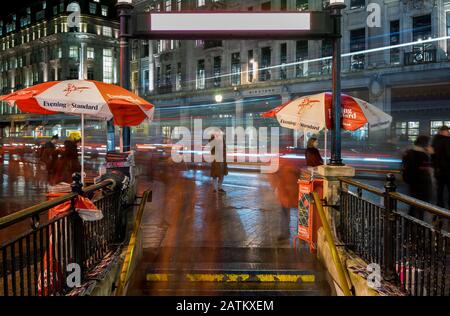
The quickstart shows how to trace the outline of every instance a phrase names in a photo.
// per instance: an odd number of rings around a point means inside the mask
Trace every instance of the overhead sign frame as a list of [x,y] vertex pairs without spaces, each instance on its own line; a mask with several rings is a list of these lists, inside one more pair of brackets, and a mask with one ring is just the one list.
[[334,30],[332,21],[328,11],[307,12],[287,11],[271,12],[256,11],[175,11],[173,12],[135,12],[133,20],[133,37],[151,39],[243,39],[247,40],[252,39],[320,39],[334,37]]

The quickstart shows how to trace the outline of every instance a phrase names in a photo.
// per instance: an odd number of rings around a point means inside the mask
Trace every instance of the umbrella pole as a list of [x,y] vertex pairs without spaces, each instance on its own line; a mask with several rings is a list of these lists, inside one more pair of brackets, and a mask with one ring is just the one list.
[[325,132],[325,151],[324,164],[327,165],[327,157],[328,141],[328,130],[326,127]]
[[83,113],[81,116],[81,159],[81,183],[85,184],[84,183],[85,177],[84,170],[85,172],[85,166],[84,162],[85,156],[85,136],[84,132],[85,128],[85,116]]

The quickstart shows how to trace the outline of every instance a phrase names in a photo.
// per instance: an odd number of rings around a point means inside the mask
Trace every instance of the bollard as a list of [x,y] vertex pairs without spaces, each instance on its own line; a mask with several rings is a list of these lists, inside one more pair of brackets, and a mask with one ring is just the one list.
[[396,178],[394,174],[388,174],[386,178],[384,200],[384,205],[385,209],[383,225],[383,263],[384,279],[387,281],[395,281],[395,268],[396,270],[394,257],[395,255],[394,249],[395,245],[394,243],[395,225],[395,216],[394,211],[396,211],[396,201],[390,197],[390,193],[396,192],[397,186],[395,182]]

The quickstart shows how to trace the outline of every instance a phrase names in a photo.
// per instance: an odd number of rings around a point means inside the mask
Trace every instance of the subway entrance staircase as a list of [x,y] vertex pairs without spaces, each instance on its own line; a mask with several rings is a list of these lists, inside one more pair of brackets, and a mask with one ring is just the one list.
[[307,248],[296,251],[290,248],[190,248],[169,248],[147,249],[136,273],[135,279],[127,295],[140,296],[281,296],[317,296],[332,295],[330,287],[327,280],[326,273],[317,261],[314,255],[309,254]]
[[[211,295],[215,296],[244,295],[333,295],[326,272],[318,261],[315,254],[310,254],[307,246],[300,243],[297,250],[292,248],[292,241],[297,231],[297,211],[292,208],[288,227],[281,226],[281,208],[266,176],[254,173],[233,172],[225,179],[224,188],[227,194],[213,194],[209,175],[202,171],[191,172],[181,175],[167,178],[164,183],[156,181],[152,183],[153,201],[146,206],[141,225],[143,255],[129,284],[127,295],[184,296]],[[280,243],[278,240],[282,227],[289,230],[289,239]]]

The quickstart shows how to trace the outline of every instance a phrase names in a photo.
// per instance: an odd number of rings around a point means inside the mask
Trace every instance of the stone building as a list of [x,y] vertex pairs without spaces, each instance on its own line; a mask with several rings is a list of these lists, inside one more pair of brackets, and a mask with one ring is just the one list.
[[[297,96],[331,90],[331,45],[330,41],[286,41],[269,38],[263,41],[250,40],[242,41],[215,41],[137,40],[133,42],[132,86],[135,91],[155,103],[158,107],[154,131],[168,137],[176,125],[192,126],[193,119],[202,118],[209,126],[267,126],[270,122],[261,118],[260,113]],[[377,135],[364,130],[352,135],[347,135],[349,139],[376,139],[396,136],[405,140],[413,140],[419,134],[434,134],[438,126],[450,121],[450,40],[446,37],[450,36],[450,0],[345,0],[347,6],[343,15],[343,88],[345,92],[373,103],[394,117],[393,129]],[[211,0],[183,1],[145,1],[135,0],[136,11],[219,10],[288,10],[322,10],[327,1],[287,0],[215,1]],[[380,9],[380,19],[373,20],[371,13],[374,7]],[[149,133],[148,128],[143,128],[142,132]]]
[[[82,0],[78,1],[56,0],[41,0],[39,1],[23,1],[15,9],[8,12],[3,11],[0,20],[0,93],[5,94],[43,82],[56,80],[77,79],[89,79],[113,83],[118,83],[118,30],[119,26],[115,6],[115,0]],[[79,118],[61,115],[47,116],[41,116],[20,113],[17,108],[12,108],[4,102],[0,107],[0,137],[17,136],[48,136],[56,134],[62,135],[79,128]],[[81,12],[79,21],[69,18],[75,10]],[[105,127],[93,124],[94,129],[101,130]]]

